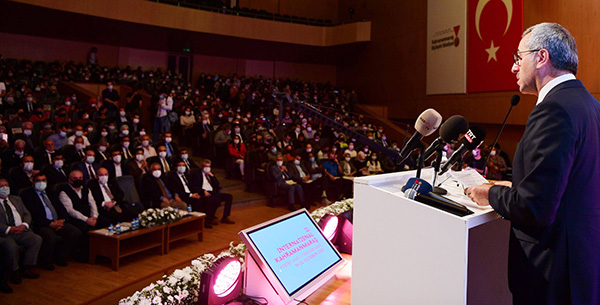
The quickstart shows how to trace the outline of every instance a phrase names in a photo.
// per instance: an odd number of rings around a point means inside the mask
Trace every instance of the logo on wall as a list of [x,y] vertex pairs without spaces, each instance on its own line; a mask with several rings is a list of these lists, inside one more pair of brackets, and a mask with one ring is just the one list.
[[467,56],[468,60],[467,67],[467,92],[474,92],[517,90],[516,77],[511,73],[512,62],[512,53],[518,46],[523,28],[522,0],[469,0],[468,7],[468,45]]
[[454,46],[454,47],[458,47],[460,43],[460,40],[458,36],[459,31],[461,26],[457,25],[452,28],[448,28],[434,33],[431,43],[431,50],[433,51]]

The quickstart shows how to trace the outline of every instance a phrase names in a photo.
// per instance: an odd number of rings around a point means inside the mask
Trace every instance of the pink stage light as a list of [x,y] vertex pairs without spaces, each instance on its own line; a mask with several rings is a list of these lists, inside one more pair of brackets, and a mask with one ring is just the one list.
[[323,233],[324,235],[328,240],[333,242],[333,240],[335,237],[338,230],[339,218],[336,216],[330,215],[323,221],[325,221],[325,225],[323,227]]
[[221,257],[206,271],[201,276],[201,280],[198,304],[205,305],[218,305],[226,303],[237,298],[240,294],[242,287],[242,265],[238,259],[231,257]]
[[228,295],[233,291],[240,279],[240,274],[242,270],[241,264],[237,259],[228,263],[221,271],[216,277],[215,283],[213,287],[214,293],[219,297],[224,297]]

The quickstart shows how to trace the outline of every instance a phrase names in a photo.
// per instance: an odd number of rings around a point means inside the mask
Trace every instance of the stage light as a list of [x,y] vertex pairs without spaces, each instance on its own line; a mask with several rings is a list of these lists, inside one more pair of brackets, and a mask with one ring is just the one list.
[[232,300],[238,297],[241,291],[242,285],[242,265],[238,259],[231,257],[222,257],[215,262],[211,268],[202,274],[199,299],[199,303],[203,305],[214,305],[223,304]]
[[337,216],[333,215],[325,215],[319,222],[319,226],[323,232],[323,234],[330,242],[335,243],[335,239],[337,235],[339,224],[339,219]]

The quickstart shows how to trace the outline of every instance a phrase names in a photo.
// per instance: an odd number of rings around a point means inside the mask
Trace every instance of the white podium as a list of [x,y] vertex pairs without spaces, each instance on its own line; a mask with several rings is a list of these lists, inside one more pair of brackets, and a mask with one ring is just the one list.
[[[416,174],[412,171],[358,178],[354,182],[353,260],[351,296],[353,305],[390,304],[511,304],[511,297],[507,283],[507,265],[509,222],[499,218],[493,210],[467,206],[474,214],[460,217],[424,204],[405,198],[401,190],[407,180]],[[450,179],[442,185],[453,196],[464,196],[462,187]],[[421,176],[431,183],[432,170],[424,170]]]

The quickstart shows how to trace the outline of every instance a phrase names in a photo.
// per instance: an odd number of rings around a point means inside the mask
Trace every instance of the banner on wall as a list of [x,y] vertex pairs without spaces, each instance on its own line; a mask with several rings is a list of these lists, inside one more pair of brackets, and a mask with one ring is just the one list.
[[516,49],[520,40],[523,29],[523,0],[428,0],[427,41],[427,64],[426,91],[427,95],[517,90],[516,79],[511,70],[513,61],[512,54]]
[[516,51],[523,31],[523,0],[468,0],[468,17],[467,78],[467,92],[482,92],[518,90],[515,76],[511,71],[513,60],[512,53]]
[[466,39],[467,5],[466,0],[428,0],[427,29],[427,59],[426,94],[443,94],[466,93]]

